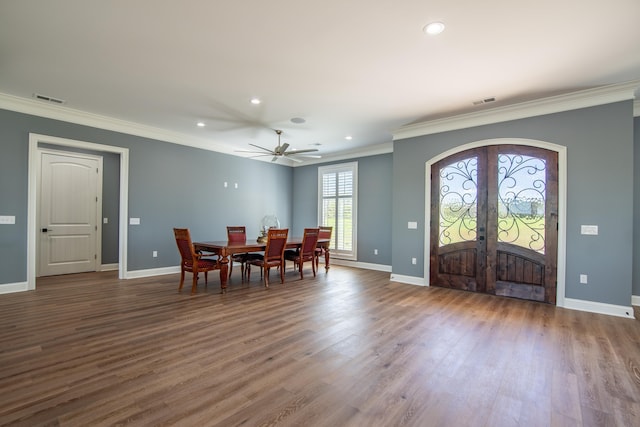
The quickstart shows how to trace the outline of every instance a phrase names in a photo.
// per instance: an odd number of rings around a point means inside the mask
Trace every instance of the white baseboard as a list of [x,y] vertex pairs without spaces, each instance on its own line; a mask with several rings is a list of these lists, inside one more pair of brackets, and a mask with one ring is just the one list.
[[180,268],[178,265],[173,267],[168,267],[151,269],[131,271],[126,272],[125,277],[127,279],[141,278],[148,277],[170,274],[180,273]]
[[632,295],[632,305],[636,306],[640,306],[640,296]]
[[[391,272],[391,266],[387,265],[368,263],[359,262],[346,260],[338,259],[331,258],[330,264],[332,264],[351,267],[372,270],[387,272]],[[322,265],[319,266],[322,267]]]
[[564,298],[564,308],[595,313],[627,318],[635,319],[633,307],[629,306],[622,306],[603,303],[568,298]]
[[390,279],[392,281],[409,284],[421,286],[429,286],[425,283],[425,279],[421,277],[409,276],[395,274],[391,274]]
[[28,283],[26,282],[23,282],[19,283],[0,284],[0,294],[6,294],[10,293],[21,292],[29,290],[28,287]]
[[103,272],[106,271],[116,271],[119,269],[119,265],[118,263],[115,263],[111,264],[102,264],[99,269],[99,271]]

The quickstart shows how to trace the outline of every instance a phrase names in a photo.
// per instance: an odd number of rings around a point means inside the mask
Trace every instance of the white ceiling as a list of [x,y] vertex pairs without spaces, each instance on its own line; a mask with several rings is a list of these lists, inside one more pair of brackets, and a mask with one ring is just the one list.
[[[65,100],[64,107],[161,129],[230,150],[249,149],[251,143],[273,148],[278,140],[271,129],[283,129],[283,141],[298,149],[317,147],[324,156],[390,142],[393,130],[407,124],[496,107],[640,78],[640,0],[540,0],[534,1],[492,0],[477,1],[425,0],[255,0],[233,1],[207,0],[102,0],[0,0],[0,93],[31,99],[34,92]],[[426,36],[421,29],[431,21],[443,21],[447,29],[439,36]],[[472,102],[493,96],[497,101],[475,107]],[[255,95],[264,101],[256,107],[248,101]],[[305,118],[304,125],[290,122],[294,117]],[[203,129],[195,126],[199,120],[207,124]]]

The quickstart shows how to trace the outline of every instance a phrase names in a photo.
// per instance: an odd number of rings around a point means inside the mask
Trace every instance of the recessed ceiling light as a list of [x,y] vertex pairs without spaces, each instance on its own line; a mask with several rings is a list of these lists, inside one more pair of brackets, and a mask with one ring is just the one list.
[[441,22],[434,22],[427,24],[423,29],[423,31],[427,34],[431,35],[435,35],[439,34],[443,32],[445,28],[445,25]]
[[261,102],[262,101],[258,98],[252,98],[250,101],[251,103],[255,105],[259,105]]
[[353,138],[353,137],[349,135],[350,136],[346,136],[345,139],[348,140],[352,140]]
[[205,127],[205,123],[201,122],[198,122],[197,125],[199,127]]

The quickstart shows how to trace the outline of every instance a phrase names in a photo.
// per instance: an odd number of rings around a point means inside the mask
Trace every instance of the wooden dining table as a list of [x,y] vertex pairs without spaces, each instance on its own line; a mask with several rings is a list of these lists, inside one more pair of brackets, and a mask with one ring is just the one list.
[[[262,243],[255,241],[247,240],[244,242],[229,242],[225,240],[223,241],[212,241],[192,242],[196,251],[200,251],[213,253],[219,256],[221,265],[220,272],[221,292],[226,293],[228,277],[228,265],[232,255],[240,253],[257,252],[264,251],[266,247],[266,242]],[[330,253],[329,249],[330,239],[319,239],[317,245],[324,249],[325,259],[325,270],[328,271],[330,267]],[[292,237],[287,240],[286,249],[299,249],[302,244],[303,237]]]

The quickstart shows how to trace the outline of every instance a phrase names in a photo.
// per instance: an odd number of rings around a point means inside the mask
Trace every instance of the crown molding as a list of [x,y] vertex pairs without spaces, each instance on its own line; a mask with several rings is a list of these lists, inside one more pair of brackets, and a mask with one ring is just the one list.
[[15,96],[0,92],[0,109],[3,109],[76,124],[117,132],[198,148],[233,155],[227,147],[204,138],[199,138],[163,129],[91,113],[62,106],[45,104],[43,102]]
[[[403,139],[449,131],[544,115],[627,100],[634,99],[634,93],[640,85],[640,79],[629,82],[599,87],[512,105],[485,110],[481,112],[468,113],[414,124],[401,127],[393,132],[394,141]],[[634,116],[640,113],[637,101],[634,105]]]
[[321,164],[330,162],[347,160],[364,157],[383,154],[393,153],[393,142],[389,142],[372,146],[363,147],[363,148],[340,153],[333,155],[325,155],[320,159],[314,159],[306,160],[302,163],[291,164],[294,167],[301,167],[316,164]]

